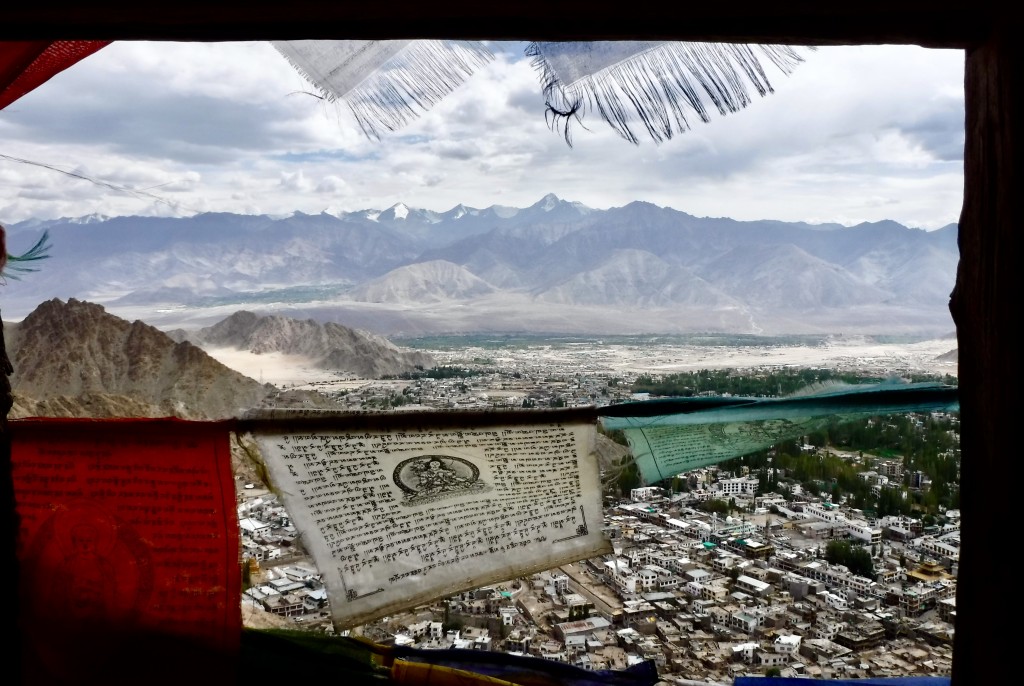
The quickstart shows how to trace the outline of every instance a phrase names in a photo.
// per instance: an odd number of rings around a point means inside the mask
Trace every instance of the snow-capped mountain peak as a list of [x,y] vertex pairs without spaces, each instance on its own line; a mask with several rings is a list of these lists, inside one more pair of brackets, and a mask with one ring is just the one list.
[[533,206],[547,212],[557,208],[561,201],[554,193],[550,193],[546,195],[537,203]]
[[407,219],[410,209],[403,203],[398,203],[389,208],[394,219],[396,220]]

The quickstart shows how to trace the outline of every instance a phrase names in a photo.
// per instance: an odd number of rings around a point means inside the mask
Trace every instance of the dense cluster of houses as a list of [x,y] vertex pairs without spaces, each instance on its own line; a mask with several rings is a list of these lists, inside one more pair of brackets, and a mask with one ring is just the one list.
[[[756,480],[719,473],[713,469],[699,475],[706,488],[671,496],[656,488],[634,489],[630,498],[607,507],[605,522],[615,553],[532,576],[511,592],[488,587],[448,599],[446,615],[459,618],[460,628],[446,628],[438,613],[390,632],[393,641],[425,648],[471,647],[535,655],[591,669],[621,669],[641,660],[654,660],[661,674],[724,683],[741,674],[763,674],[773,669],[783,676],[808,676],[821,679],[949,674],[951,670],[958,538],[957,513],[950,512],[947,526],[926,532],[919,521],[897,517],[875,520],[822,499],[784,500],[778,495],[753,496]],[[875,575],[870,579],[823,559],[827,541],[839,539],[862,545],[874,551]],[[735,497],[745,503],[748,496],[751,513],[723,518],[695,509],[702,500]]]
[[[726,683],[737,675],[776,672],[783,676],[808,676],[820,679],[950,674],[959,542],[958,512],[948,512],[943,526],[925,528],[919,520],[902,517],[869,519],[862,513],[806,493],[787,500],[776,494],[756,495],[757,479],[709,468],[692,474],[698,488],[674,495],[655,487],[633,489],[629,498],[607,505],[604,528],[614,553],[497,586],[479,588],[450,597],[443,603],[369,626],[368,633],[385,642],[437,649],[454,647],[534,655],[591,669],[622,669],[639,661],[654,660],[661,674]],[[240,498],[238,510],[244,558],[261,571],[242,601],[295,621],[297,626],[329,626],[326,592],[313,565],[304,557],[286,509],[271,493]],[[870,579],[824,559],[830,540],[845,540],[871,551],[875,572]],[[725,517],[699,509],[707,500],[729,500],[738,509]]]
[[247,586],[243,590],[242,603],[300,623],[308,618],[320,619],[327,617],[328,596],[319,573],[303,552],[289,514],[275,495],[261,491],[252,497],[241,497],[237,508],[243,563],[249,572]]

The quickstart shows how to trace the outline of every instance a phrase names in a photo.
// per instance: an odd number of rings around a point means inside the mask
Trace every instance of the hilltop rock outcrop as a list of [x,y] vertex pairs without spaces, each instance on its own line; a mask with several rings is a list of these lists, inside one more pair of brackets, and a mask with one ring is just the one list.
[[192,341],[203,347],[222,346],[245,350],[258,354],[275,352],[306,357],[312,366],[350,373],[363,378],[379,378],[434,366],[434,359],[423,352],[403,350],[383,337],[346,327],[333,322],[321,323],[311,319],[302,320],[276,315],[261,316],[249,311],[239,311],[214,325],[194,332],[174,331],[175,338]]
[[175,342],[167,334],[140,321],[130,322],[107,313],[102,306],[84,301],[52,299],[43,303],[19,323],[4,325],[9,356],[15,369],[11,379],[15,402],[10,416],[110,417],[156,417],[171,416],[188,419],[216,419],[232,417],[261,404],[276,389],[231,370],[189,342]]

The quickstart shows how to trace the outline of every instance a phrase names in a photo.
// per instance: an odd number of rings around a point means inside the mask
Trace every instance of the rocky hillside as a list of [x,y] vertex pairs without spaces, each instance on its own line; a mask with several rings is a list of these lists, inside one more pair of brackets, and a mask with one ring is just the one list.
[[189,342],[177,342],[159,330],[140,321],[129,322],[107,313],[102,306],[73,299],[63,302],[55,298],[43,303],[20,323],[4,323],[8,352],[14,368],[11,380],[15,401],[11,418],[30,416],[97,417],[158,417],[173,416],[188,419],[217,419],[235,416],[248,409],[260,406],[276,389],[231,370]]
[[302,320],[276,315],[261,316],[249,311],[240,311],[210,327],[191,332],[176,330],[169,333],[175,340],[190,341],[202,347],[230,347],[258,354],[275,352],[306,357],[314,367],[350,373],[363,378],[379,378],[434,366],[434,359],[422,352],[402,350],[383,337],[349,328],[333,322],[321,323],[311,319]]

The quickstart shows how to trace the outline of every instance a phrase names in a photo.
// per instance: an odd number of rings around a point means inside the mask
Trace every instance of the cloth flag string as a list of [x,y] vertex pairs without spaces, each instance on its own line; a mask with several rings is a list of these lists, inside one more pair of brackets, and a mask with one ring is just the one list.
[[[659,143],[689,129],[688,113],[707,123],[711,108],[723,115],[741,110],[752,102],[747,83],[761,96],[774,92],[761,59],[788,75],[804,58],[792,46],[672,42],[608,41],[600,42],[530,42],[525,52],[540,77],[549,127],[561,132],[571,146],[571,124],[594,110],[624,139],[639,144],[638,128]],[[383,130],[396,131],[440,101],[495,56],[481,43],[470,41],[332,41],[312,40],[272,42],[291,64],[327,98],[346,102],[366,136],[378,139]]]
[[[226,422],[186,422],[179,420],[12,420],[12,481],[20,524],[18,551],[22,585],[21,625],[27,645],[25,671],[57,684],[75,677],[81,668],[101,672],[120,658],[104,648],[134,636],[198,639],[221,653],[238,652],[240,579],[238,523],[230,467],[229,434],[252,435],[271,487],[278,493],[324,580],[336,629],[350,627],[448,595],[612,552],[603,532],[602,495],[596,447],[597,425],[624,431],[643,480],[649,483],[755,451],[836,422],[906,412],[959,411],[957,389],[946,384],[888,382],[852,386],[830,386],[784,398],[699,397],[561,410],[387,413],[265,412]],[[411,674],[425,668],[407,664],[424,661],[410,652],[399,667]],[[465,670],[466,664],[437,664],[438,669]],[[57,583],[71,566],[75,571],[69,583]]]
[[891,380],[881,383],[857,385],[832,385],[784,398],[705,397],[663,399],[615,405],[600,409],[602,427],[606,429],[623,431],[641,478],[646,484],[655,483],[681,473],[752,453],[821,429],[833,422],[843,423],[882,415],[914,412],[959,411],[958,394],[955,387],[937,383],[912,383]]

